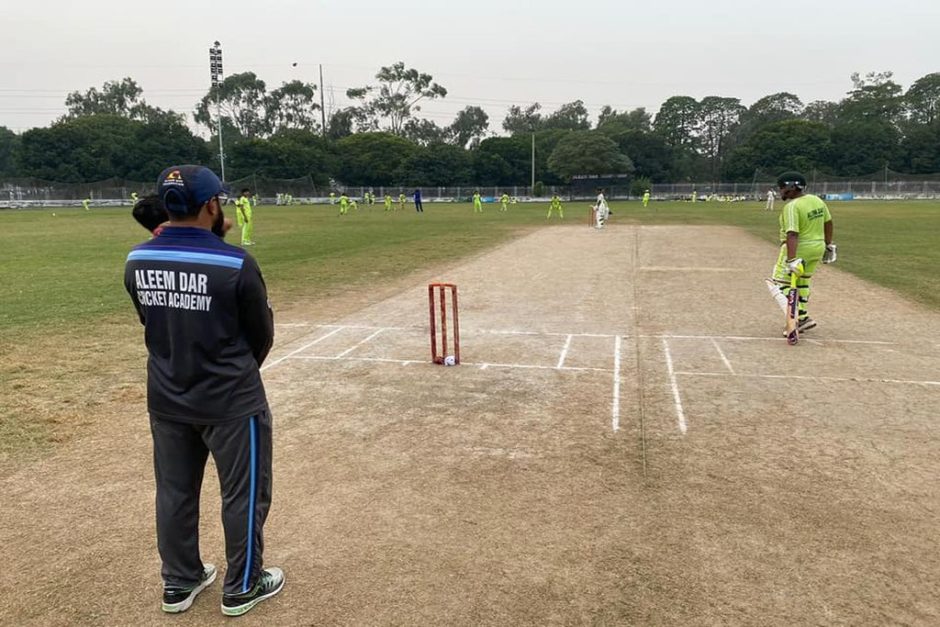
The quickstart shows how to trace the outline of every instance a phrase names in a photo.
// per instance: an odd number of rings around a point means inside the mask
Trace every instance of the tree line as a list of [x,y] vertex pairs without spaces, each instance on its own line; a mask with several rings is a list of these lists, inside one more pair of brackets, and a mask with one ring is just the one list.
[[448,91],[431,77],[400,62],[380,69],[372,83],[346,91],[351,105],[322,110],[317,85],[292,80],[272,90],[252,71],[230,75],[193,106],[192,123],[209,138],[198,135],[183,114],[148,105],[138,84],[130,77],[66,96],[66,115],[49,126],[17,134],[0,126],[0,177],[31,177],[60,182],[91,182],[114,177],[140,181],[150,181],[167,163],[203,163],[219,167],[216,111],[221,112],[227,179],[237,179],[255,174],[276,178],[312,177],[323,186],[334,180],[350,185],[527,185],[531,174],[531,148],[534,140],[536,178],[544,184],[564,184],[578,174],[628,174],[645,183],[693,181],[750,181],[756,171],[797,169],[838,176],[865,176],[886,167],[907,174],[940,173],[940,73],[926,74],[904,90],[889,71],[851,75],[851,87],[841,100],[804,103],[789,91],[768,95],[747,106],[732,97],[707,96],[701,99],[680,95],[668,98],[654,116],[642,108],[622,112],[605,105],[595,121],[579,99],[548,113],[538,102],[509,108],[497,136],[481,106],[467,106],[446,126],[420,116],[424,101],[446,98]]

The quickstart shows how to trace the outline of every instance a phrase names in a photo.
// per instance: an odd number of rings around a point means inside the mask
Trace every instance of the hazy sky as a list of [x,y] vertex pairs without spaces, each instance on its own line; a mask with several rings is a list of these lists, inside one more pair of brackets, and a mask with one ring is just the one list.
[[498,132],[508,105],[539,101],[547,112],[566,102],[582,98],[594,116],[605,103],[624,110],[642,106],[653,112],[671,95],[739,97],[746,106],[769,92],[792,91],[804,101],[840,99],[850,87],[850,73],[889,70],[906,89],[916,79],[940,68],[940,3],[933,0],[787,0],[783,2],[658,0],[639,3],[626,0],[535,1],[507,0],[440,1],[290,0],[208,2],[169,0],[159,2],[34,0],[24,2],[4,1],[0,13],[4,36],[0,48],[0,124],[18,131],[47,124],[65,112],[65,95],[129,75],[139,82],[149,104],[188,113],[209,87],[208,46],[216,39],[223,43],[225,74],[252,70],[272,89],[293,78],[316,82],[318,63],[324,66],[326,94],[335,94],[335,106],[345,105],[345,89],[370,83],[379,67],[399,60],[431,75],[449,91],[447,98],[425,104],[423,115],[443,125],[450,122],[457,110],[475,103],[490,113],[490,129]]

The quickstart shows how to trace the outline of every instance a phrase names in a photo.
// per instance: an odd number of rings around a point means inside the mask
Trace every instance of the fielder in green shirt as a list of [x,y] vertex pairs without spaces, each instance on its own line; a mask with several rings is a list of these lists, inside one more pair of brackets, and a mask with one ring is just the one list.
[[90,198],[87,198],[82,201],[82,207],[83,205],[85,211],[89,211],[91,200]]
[[501,205],[501,211],[507,211],[510,198],[509,198],[508,194],[504,193],[505,194],[502,194],[500,199]]
[[473,211],[482,213],[483,212],[481,196],[479,192],[475,191],[473,195]]
[[552,196],[549,209],[547,214],[546,219],[550,219],[552,215],[553,210],[558,211],[559,218],[564,219],[563,208],[560,197],[556,194]]
[[346,215],[348,210],[349,198],[346,193],[342,193],[339,199],[340,208],[339,215]]
[[250,188],[245,188],[241,190],[240,196],[235,202],[237,223],[241,230],[241,243],[242,247],[254,245],[253,239],[253,207],[250,199],[252,195]]
[[780,294],[784,296],[783,301],[775,294],[778,303],[785,304],[785,293],[789,289],[791,273],[798,272],[797,285],[799,293],[799,303],[798,328],[800,333],[816,327],[816,322],[809,317],[807,311],[812,276],[820,262],[827,264],[837,260],[836,246],[833,242],[833,222],[829,209],[823,200],[816,196],[804,192],[807,184],[804,176],[798,172],[784,172],[777,180],[780,196],[786,203],[779,219],[780,229],[780,250],[770,283],[777,287]]
[[392,206],[392,197],[388,194],[387,193],[384,197],[384,202],[385,210],[386,212],[391,210]]
[[399,209],[402,210],[404,209],[406,200],[406,196],[402,193],[400,193],[399,196]]
[[650,192],[649,190],[645,190],[643,195],[642,198],[642,203],[643,207],[647,207],[649,203],[650,199]]

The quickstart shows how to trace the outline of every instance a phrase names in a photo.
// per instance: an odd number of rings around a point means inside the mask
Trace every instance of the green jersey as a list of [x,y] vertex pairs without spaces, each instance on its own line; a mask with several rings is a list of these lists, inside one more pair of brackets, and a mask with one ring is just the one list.
[[252,206],[249,198],[245,196],[240,196],[234,203],[236,207],[238,223],[240,225],[247,221],[250,221],[252,217]]
[[824,224],[832,219],[827,205],[818,197],[809,193],[787,203],[780,215],[779,221],[780,227],[780,243],[786,242],[788,232],[794,232],[799,235],[800,243],[816,241],[824,241]]

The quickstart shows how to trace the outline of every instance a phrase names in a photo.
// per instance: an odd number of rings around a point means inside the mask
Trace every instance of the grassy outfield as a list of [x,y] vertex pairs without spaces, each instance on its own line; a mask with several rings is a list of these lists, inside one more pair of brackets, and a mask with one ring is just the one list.
[[[556,218],[545,221],[546,204],[517,204],[504,214],[490,204],[483,215],[474,215],[469,205],[428,203],[424,215],[410,209],[386,213],[381,208],[362,209],[345,217],[337,217],[334,206],[262,207],[256,211],[256,246],[251,250],[261,264],[275,303],[323,297],[357,285],[380,282],[419,268],[433,269],[507,239],[519,228],[561,224]],[[10,331],[25,338],[37,329],[45,333],[93,326],[95,321],[116,313],[131,315],[130,305],[122,286],[123,261],[129,248],[147,236],[130,218],[128,209],[58,209],[54,210],[0,211],[0,247],[5,261],[0,266],[3,305],[0,309],[0,339],[11,341]],[[840,255],[838,267],[940,309],[940,250],[935,233],[940,232],[940,202],[857,202],[832,204]],[[737,225],[769,241],[777,240],[776,213],[763,212],[759,203],[653,203],[645,209],[637,202],[612,204],[614,223]],[[587,202],[567,203],[567,223],[587,224]],[[238,242],[237,232],[228,240]],[[768,251],[768,266],[774,254]]]
[[[131,219],[129,209],[0,210],[0,291],[0,460],[15,458],[17,453],[41,450],[68,439],[76,428],[94,424],[97,412],[142,405],[143,350],[139,326],[122,284],[124,260],[129,249],[148,235]],[[526,229],[575,224],[588,229],[588,202],[566,203],[566,220],[545,221],[546,204],[517,204],[504,214],[489,204],[482,215],[474,214],[469,204],[427,204],[424,215],[409,209],[387,213],[375,206],[340,218],[332,206],[261,207],[256,210],[255,245],[251,252],[260,262],[276,310],[327,300],[345,293],[384,285],[417,269],[445,272],[457,259],[490,248]],[[940,202],[859,202],[832,204],[840,255],[837,266],[940,310],[940,250],[935,244],[940,227]],[[762,212],[762,203],[653,203],[645,209],[637,202],[612,203],[613,223],[736,225],[773,243],[777,237],[777,213]],[[768,245],[768,269],[776,253]],[[735,251],[728,251],[728,264],[735,264]],[[231,233],[228,240],[238,242],[238,233]]]

